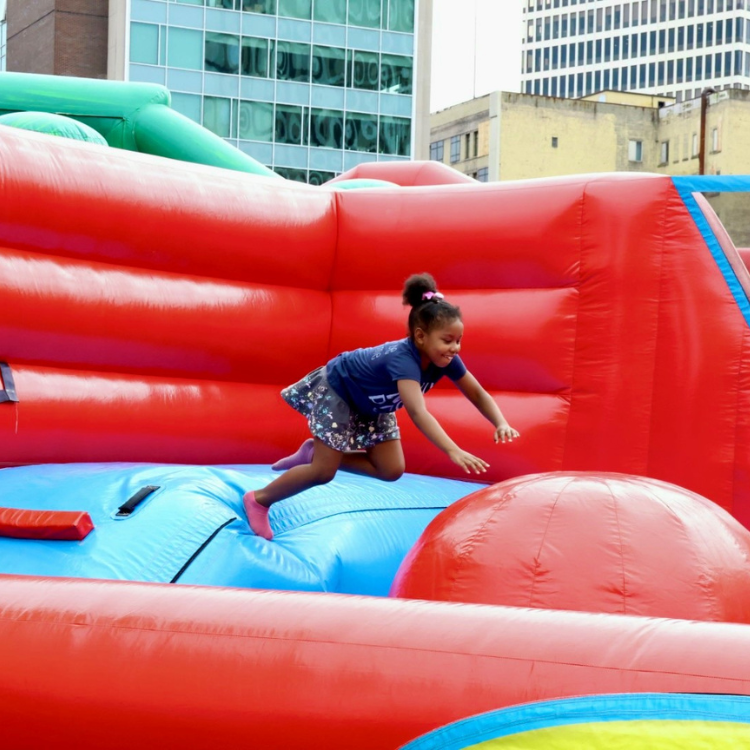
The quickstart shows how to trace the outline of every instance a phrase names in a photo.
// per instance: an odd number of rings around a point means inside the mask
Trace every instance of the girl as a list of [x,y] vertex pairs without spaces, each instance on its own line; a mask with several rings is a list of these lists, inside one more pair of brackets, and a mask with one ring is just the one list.
[[483,474],[490,465],[456,445],[426,408],[424,395],[443,375],[447,375],[476,408],[494,425],[494,442],[511,441],[520,434],[509,425],[495,402],[467,369],[458,355],[464,330],[460,309],[444,300],[431,274],[423,273],[407,278],[403,291],[403,304],[411,306],[408,322],[409,338],[343,353],[281,392],[286,402],[307,418],[313,438],[306,440],[296,453],[275,463],[271,469],[287,471],[264,488],[245,493],[244,504],[250,526],[257,535],[269,540],[274,537],[268,519],[268,509],[272,504],[315,486],[331,481],[339,468],[388,481],[394,481],[401,477],[405,468],[399,430],[394,412],[403,406],[416,426],[455,463],[467,473]]

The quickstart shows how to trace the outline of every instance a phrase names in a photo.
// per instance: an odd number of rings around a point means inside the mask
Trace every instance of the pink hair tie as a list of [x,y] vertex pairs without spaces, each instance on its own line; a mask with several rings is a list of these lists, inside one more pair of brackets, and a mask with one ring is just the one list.
[[444,299],[444,295],[442,293],[435,291],[436,292],[429,291],[422,294],[422,301],[437,300],[435,301]]

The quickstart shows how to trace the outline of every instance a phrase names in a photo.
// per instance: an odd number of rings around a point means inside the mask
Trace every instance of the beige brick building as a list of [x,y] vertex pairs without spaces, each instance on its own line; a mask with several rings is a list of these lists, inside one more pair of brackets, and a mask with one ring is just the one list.
[[[750,91],[729,89],[677,104],[673,99],[652,95],[608,91],[575,100],[512,93],[496,92],[432,114],[430,158],[443,162],[481,181],[513,180],[570,174],[615,171],[643,171],[674,175],[697,174],[706,174],[750,174]],[[705,121],[701,117],[702,102],[705,106]]]

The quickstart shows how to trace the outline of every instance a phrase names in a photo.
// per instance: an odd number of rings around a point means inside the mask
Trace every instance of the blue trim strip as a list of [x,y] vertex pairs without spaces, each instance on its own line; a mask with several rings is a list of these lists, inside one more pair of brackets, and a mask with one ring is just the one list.
[[403,746],[400,750],[461,750],[479,743],[544,728],[580,724],[620,721],[667,720],[695,720],[750,724],[750,697],[720,695],[644,693],[588,696],[523,704],[469,717],[433,731]]
[[692,177],[673,177],[673,182],[677,190],[703,237],[746,321],[750,326],[750,300],[721,248],[719,243],[693,196],[697,192],[750,192],[750,176],[696,176]]

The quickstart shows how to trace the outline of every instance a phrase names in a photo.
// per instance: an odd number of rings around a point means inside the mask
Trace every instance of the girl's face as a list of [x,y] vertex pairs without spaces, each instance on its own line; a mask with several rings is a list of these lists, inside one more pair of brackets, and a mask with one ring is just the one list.
[[421,355],[423,370],[430,362],[441,368],[446,367],[460,350],[464,327],[463,322],[458,318],[439,327],[433,328],[428,334],[420,328],[416,328],[414,338],[415,344]]

